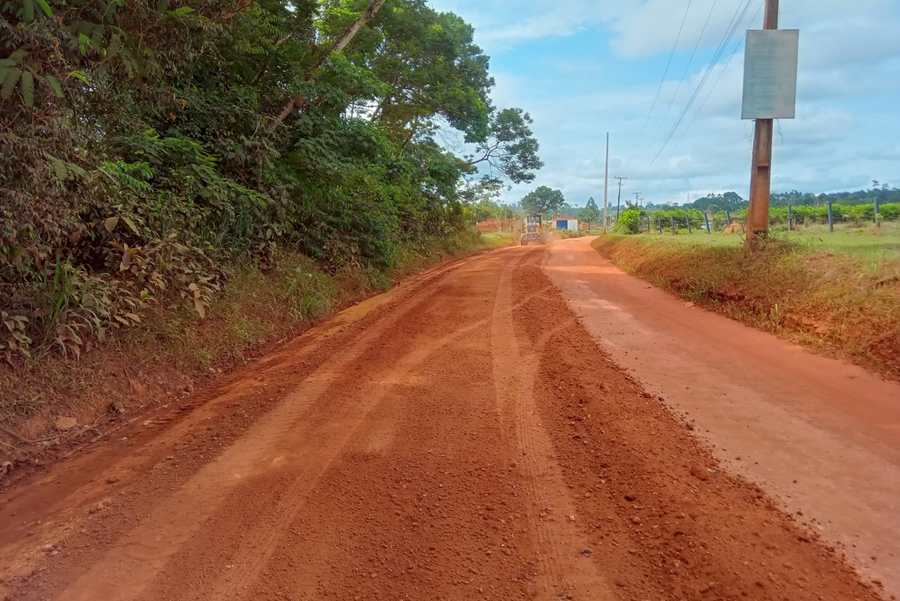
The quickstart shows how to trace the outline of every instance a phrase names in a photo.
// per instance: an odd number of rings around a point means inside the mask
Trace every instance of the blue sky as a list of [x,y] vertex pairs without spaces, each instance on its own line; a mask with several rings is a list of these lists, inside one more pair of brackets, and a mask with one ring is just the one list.
[[[545,166],[533,184],[513,187],[502,200],[513,203],[539,184],[561,189],[570,203],[580,205],[591,195],[602,205],[605,132],[611,135],[610,176],[627,176],[622,198],[633,198],[636,191],[649,202],[682,202],[712,192],[734,191],[748,196],[752,122],[740,120],[744,31],[761,28],[763,0],[754,0],[720,60],[711,60],[729,26],[747,0],[689,0],[676,0],[430,0],[434,8],[457,13],[476,27],[476,40],[491,57],[491,70],[497,83],[492,96],[498,107],[520,106],[532,115]],[[780,28],[801,29],[797,119],[777,122],[773,164],[773,190],[823,192],[868,187],[873,179],[900,185],[900,0],[781,0]],[[707,70],[712,70],[666,147],[659,151]],[[665,82],[662,77],[674,45],[675,51]],[[651,106],[662,81],[659,98],[651,115]],[[610,183],[610,198],[614,203],[616,188]],[[682,19],[685,25],[675,46]]]

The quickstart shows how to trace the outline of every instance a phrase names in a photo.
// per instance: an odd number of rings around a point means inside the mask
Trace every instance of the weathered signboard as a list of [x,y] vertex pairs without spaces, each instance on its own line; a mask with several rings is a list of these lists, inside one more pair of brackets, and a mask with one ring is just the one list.
[[799,30],[751,30],[747,32],[745,55],[742,113],[742,119],[795,119],[798,62]]

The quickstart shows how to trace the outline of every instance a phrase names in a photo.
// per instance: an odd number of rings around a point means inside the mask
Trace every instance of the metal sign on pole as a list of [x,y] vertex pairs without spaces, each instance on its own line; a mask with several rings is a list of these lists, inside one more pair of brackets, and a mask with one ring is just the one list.
[[799,37],[799,30],[778,30],[778,16],[779,0],[766,0],[764,23],[764,30],[752,30],[747,32],[745,55],[742,119],[755,119],[750,195],[746,233],[746,246],[752,249],[757,241],[768,234],[769,205],[771,186],[771,165],[774,119],[793,119],[795,115]]

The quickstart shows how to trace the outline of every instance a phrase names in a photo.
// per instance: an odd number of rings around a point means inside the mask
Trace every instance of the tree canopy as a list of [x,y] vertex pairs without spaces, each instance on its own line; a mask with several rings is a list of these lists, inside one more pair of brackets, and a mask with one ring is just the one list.
[[563,194],[560,190],[552,189],[546,186],[540,186],[535,190],[526,195],[521,201],[521,205],[524,210],[530,213],[542,213],[549,216],[554,214],[565,205],[565,199]]
[[[63,272],[104,292],[104,304],[70,332],[72,341],[128,320],[147,305],[182,298],[200,311],[214,290],[228,279],[226,266],[239,259],[272,263],[284,249],[302,252],[334,271],[351,266],[390,270],[400,247],[423,248],[436,240],[451,246],[470,221],[461,191],[484,165],[493,183],[531,181],[542,164],[527,112],[492,105],[489,57],[473,42],[474,29],[453,13],[435,11],[423,0],[10,0],[0,5],[0,306],[12,313],[33,316],[34,331],[55,332],[66,318],[42,306],[47,297],[36,288]],[[457,130],[478,154],[470,157],[450,151],[436,135],[441,127]]]

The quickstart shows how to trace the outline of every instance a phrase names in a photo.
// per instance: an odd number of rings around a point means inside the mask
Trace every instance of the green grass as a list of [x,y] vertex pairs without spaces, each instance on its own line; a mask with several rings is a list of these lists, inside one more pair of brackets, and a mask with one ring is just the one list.
[[502,233],[489,233],[481,234],[481,246],[484,248],[491,249],[500,248],[514,244],[518,242],[518,234],[508,233],[504,232]]
[[[802,226],[790,233],[783,227],[773,229],[771,236],[777,240],[789,241],[812,251],[830,252],[868,259],[900,260],[900,223],[884,223],[879,229],[871,225],[863,228],[842,225],[836,227],[834,233],[830,233],[827,226]],[[689,235],[686,229],[681,229],[676,236],[666,229],[661,235],[657,233],[641,234],[638,238],[680,244],[692,244],[715,247],[740,247],[745,243],[743,234],[726,235],[720,232],[708,234],[705,230],[695,230]]]

